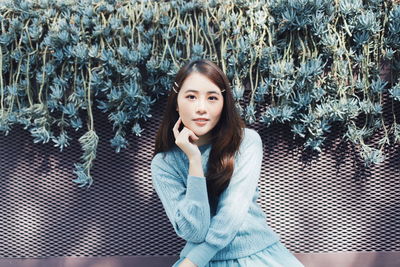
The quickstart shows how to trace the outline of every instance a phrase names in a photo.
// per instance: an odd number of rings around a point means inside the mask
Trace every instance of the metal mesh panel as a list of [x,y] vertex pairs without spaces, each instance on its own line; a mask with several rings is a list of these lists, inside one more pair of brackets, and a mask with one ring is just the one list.
[[[152,186],[151,180],[150,165],[156,131],[162,117],[165,99],[161,99],[152,113],[153,119],[146,123],[141,137],[128,136],[129,146],[120,153],[115,153],[108,140],[113,137],[112,128],[105,114],[95,110],[95,127],[100,139],[97,156],[92,171],[94,183],[89,190],[79,188],[71,182],[75,177],[72,172],[74,163],[78,162],[81,155],[78,139],[85,131],[75,133],[71,145],[62,152],[51,144],[33,144],[31,134],[16,125],[10,135],[0,137],[0,257],[106,256],[149,255],[178,255],[184,244],[183,240],[177,237]],[[376,251],[400,251],[400,211],[399,146],[387,148],[387,158],[383,164],[365,169],[353,146],[339,138],[340,128],[332,135],[319,155],[301,151],[300,142],[292,141],[289,126],[272,126],[268,128],[260,124],[247,126],[260,132],[264,145],[264,159],[261,173],[259,202],[266,213],[269,225],[282,236],[282,242],[293,252]],[[400,114],[398,105],[395,111]]]

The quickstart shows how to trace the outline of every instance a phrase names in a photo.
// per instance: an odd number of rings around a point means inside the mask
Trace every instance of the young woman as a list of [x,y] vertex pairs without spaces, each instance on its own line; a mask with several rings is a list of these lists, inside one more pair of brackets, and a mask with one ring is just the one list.
[[266,222],[266,216],[257,202],[259,193],[258,184],[263,154],[262,140],[257,132],[249,128],[245,128],[245,124],[236,111],[228,79],[218,66],[207,60],[191,61],[179,70],[175,79],[173,90],[169,96],[163,120],[157,134],[155,148],[151,168],[153,185],[177,234],[187,242],[180,254],[180,258],[172,267],[231,267],[238,266],[257,267],[268,266],[291,267],[304,266],[285,247],[280,241],[280,236],[271,229]]

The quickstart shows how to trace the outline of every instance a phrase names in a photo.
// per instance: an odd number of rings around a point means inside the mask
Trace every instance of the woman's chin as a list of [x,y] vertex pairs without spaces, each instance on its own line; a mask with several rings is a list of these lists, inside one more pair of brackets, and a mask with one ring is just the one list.
[[202,126],[198,125],[195,123],[194,123],[189,126],[191,127],[188,127],[195,135],[199,137],[207,134],[211,131],[210,127],[207,125]]
[[208,128],[206,129],[198,129],[198,127],[192,127],[195,129],[191,129],[195,134],[195,135],[199,137],[205,135],[209,132]]

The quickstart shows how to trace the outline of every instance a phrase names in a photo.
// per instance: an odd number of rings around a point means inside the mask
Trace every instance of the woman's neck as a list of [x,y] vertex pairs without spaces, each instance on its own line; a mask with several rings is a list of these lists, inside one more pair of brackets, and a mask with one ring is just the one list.
[[207,144],[209,144],[211,142],[209,133],[205,134],[207,135],[201,136],[200,136],[198,140],[194,143],[198,146],[201,146]]

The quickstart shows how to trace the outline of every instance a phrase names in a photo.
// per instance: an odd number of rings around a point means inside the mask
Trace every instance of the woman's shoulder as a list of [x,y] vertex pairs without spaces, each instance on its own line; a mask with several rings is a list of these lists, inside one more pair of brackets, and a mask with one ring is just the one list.
[[241,142],[245,145],[248,145],[256,142],[257,143],[261,143],[262,145],[262,140],[259,134],[255,129],[249,128],[243,128],[244,132],[243,141]]
[[176,162],[176,148],[174,147],[167,151],[159,152],[155,155],[154,156],[151,162],[151,166],[152,168],[155,167],[168,168],[174,165],[172,163]]
[[243,128],[243,138],[240,145],[235,158],[238,160],[244,155],[249,155],[249,153],[252,154],[253,153],[246,150],[250,149],[254,149],[255,147],[259,147],[259,148],[263,146],[261,138],[259,134],[256,130],[249,128]]

